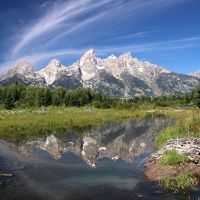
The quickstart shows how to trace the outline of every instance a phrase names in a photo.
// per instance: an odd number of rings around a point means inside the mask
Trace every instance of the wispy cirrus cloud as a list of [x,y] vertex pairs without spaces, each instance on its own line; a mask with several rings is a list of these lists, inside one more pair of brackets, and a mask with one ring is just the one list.
[[133,39],[147,37],[151,35],[151,34],[160,31],[158,30],[149,30],[151,31],[146,31],[133,33],[125,34],[118,36],[117,35],[114,39],[113,37],[113,40],[118,40],[129,39]]
[[178,39],[174,40],[170,40],[155,42],[153,42],[141,44],[120,45],[116,46],[106,46],[102,48],[98,49],[103,53],[112,52],[120,53],[130,51],[132,51],[136,53],[140,52],[155,51],[164,51],[176,49],[185,49],[197,46],[199,47],[200,45],[200,35],[198,36],[196,36]]
[[[98,55],[103,57],[113,53],[116,54],[120,54],[126,52],[142,53],[151,52],[157,52],[170,51],[178,49],[185,49],[190,48],[195,46],[200,46],[200,36],[195,36],[193,37],[183,38],[175,40],[170,40],[157,42],[141,44],[135,45],[137,44],[112,46],[96,47],[95,49]],[[81,56],[84,52],[88,50],[87,48],[71,49],[66,49],[68,48],[64,49],[60,49],[55,51],[48,51],[40,52],[28,55],[12,61],[1,64],[0,65],[1,72],[3,72],[10,68],[10,66],[14,66],[17,63],[22,61],[23,60],[27,60],[33,64],[34,65],[38,64],[43,60],[53,58],[53,57],[72,56],[76,55],[77,56]]]
[[[61,3],[59,2],[54,3],[46,14],[26,27],[25,27],[11,53],[12,57],[16,56],[22,49],[33,41],[39,38],[46,37],[45,33],[46,34],[55,32],[55,36],[51,39],[51,43],[62,37],[74,32],[79,29],[85,26],[98,20],[98,19],[102,19],[109,15],[111,15],[114,10],[118,10],[123,5],[124,0],[115,1],[113,0],[102,0],[97,2],[93,0],[78,0],[74,1],[65,1]],[[45,2],[40,6],[46,6]],[[97,11],[101,8],[101,12]],[[103,9],[104,6],[108,8]],[[49,4],[49,2],[46,3]]]
[[83,11],[84,9],[88,4],[92,0],[86,0],[84,1],[78,0],[75,2],[73,2],[61,4],[54,4],[53,8],[46,13],[43,17],[35,22],[36,23],[31,24],[23,30],[23,32],[21,35],[19,40],[15,46],[12,52],[12,55],[15,56],[18,51],[19,51],[26,45],[36,38],[39,37],[45,33],[46,33],[57,28],[58,26],[62,25],[63,22],[75,15]]
[[[40,6],[40,8],[45,8],[44,14],[40,16],[36,16],[27,23],[21,30],[16,33],[17,36],[14,44],[11,45],[11,51],[7,55],[8,60],[1,64],[0,67],[3,70],[7,69],[12,66],[17,62],[24,59],[28,60],[34,64],[46,59],[59,56],[81,55],[89,47],[95,48],[99,54],[106,54],[106,52],[119,53],[126,51],[143,52],[153,50],[179,48],[178,45],[187,48],[194,42],[198,40],[198,38],[189,38],[181,39],[184,41],[169,41],[149,43],[150,42],[144,42],[140,44],[134,44],[124,45],[120,44],[110,45],[103,42],[101,45],[91,42],[90,34],[97,41],[104,34],[108,38],[107,29],[113,30],[111,36],[110,34],[111,39],[120,40],[147,37],[154,34],[157,30],[142,31],[134,32],[136,33],[124,31],[127,34],[119,34],[116,27],[124,23],[127,19],[131,20],[132,25],[136,24],[151,15],[155,15],[165,9],[169,7],[188,0],[178,0],[174,1],[158,0],[103,0],[99,1],[93,0],[65,0],[61,1],[55,0],[53,4],[52,1],[43,2]],[[67,43],[66,47],[63,47],[63,41],[68,41],[69,35],[71,43]],[[89,36],[85,37],[89,32]]]
[[[11,53],[12,57],[16,56],[16,55],[24,46],[29,44],[35,39],[39,38],[51,31],[56,33],[51,42],[55,41],[63,36],[73,32],[82,27],[98,19],[98,18],[105,17],[106,13],[105,10],[100,13],[94,14],[82,20],[76,21],[73,19],[77,17],[81,17],[85,14],[90,14],[94,10],[103,6],[107,5],[112,2],[115,2],[112,0],[104,0],[97,2],[93,0],[78,0],[76,1],[65,1],[61,3],[56,2],[48,12],[43,16],[36,21],[24,28],[24,29],[19,39],[13,49]],[[60,33],[57,33],[58,28],[60,30],[66,29]],[[42,7],[45,6],[43,2]],[[117,1],[121,3],[121,0]]]
[[[116,1],[112,0],[103,0],[99,1],[91,0],[78,0],[74,1],[56,1],[55,2],[43,16],[35,20],[29,24],[22,30],[18,40],[12,49],[11,53],[11,57],[15,57],[26,46],[30,44],[35,40],[46,36],[45,34],[51,33],[49,34],[55,33],[50,44],[52,44],[52,41],[56,41],[60,38],[74,32],[79,29],[84,28],[84,26],[95,22],[100,19],[105,19],[115,13],[119,14],[121,12],[125,10],[127,13],[134,10],[135,15],[139,15],[140,11],[148,8],[152,6],[162,7],[166,7],[170,5],[175,3],[172,1],[167,2],[163,0],[148,0],[150,1],[142,0],[134,0],[130,1],[120,0]],[[141,31],[140,35],[145,33]],[[178,2],[185,0],[177,0]],[[42,6],[46,5],[44,2]],[[118,21],[123,19],[118,19]],[[135,19],[136,21],[139,19]],[[131,37],[131,35],[128,36]]]

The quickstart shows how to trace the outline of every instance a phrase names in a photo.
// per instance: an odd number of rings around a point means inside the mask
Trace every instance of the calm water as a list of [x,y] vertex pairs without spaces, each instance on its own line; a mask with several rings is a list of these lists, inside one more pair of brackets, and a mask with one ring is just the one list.
[[24,141],[18,144],[5,141],[0,141],[0,173],[12,173],[13,177],[0,177],[0,200],[66,200],[122,200],[145,199],[198,199],[200,196],[200,191],[189,191],[183,194],[174,194],[165,192],[155,183],[150,183],[145,179],[143,171],[146,157],[153,152],[153,144],[156,136],[161,129],[171,124],[172,120],[164,118],[159,118],[149,117],[143,120],[137,120],[111,124],[107,124],[97,129],[92,129],[83,133],[83,137],[79,138],[76,133],[76,130],[68,130],[66,134],[61,136],[56,133],[51,134],[47,137]]

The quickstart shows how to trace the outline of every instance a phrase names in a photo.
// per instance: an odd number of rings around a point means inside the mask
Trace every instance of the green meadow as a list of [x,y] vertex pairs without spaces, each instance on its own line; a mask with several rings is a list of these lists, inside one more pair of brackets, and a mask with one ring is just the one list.
[[83,107],[79,108],[75,107],[45,107],[47,108],[29,109],[0,110],[0,137],[3,139],[18,140],[27,139],[33,137],[45,135],[54,132],[52,131],[65,132],[67,129],[75,127],[78,129],[85,129],[89,127],[97,127],[105,123],[110,122],[125,120],[129,119],[142,118],[146,115],[146,111],[142,110],[127,110],[105,109],[98,109],[91,107]]

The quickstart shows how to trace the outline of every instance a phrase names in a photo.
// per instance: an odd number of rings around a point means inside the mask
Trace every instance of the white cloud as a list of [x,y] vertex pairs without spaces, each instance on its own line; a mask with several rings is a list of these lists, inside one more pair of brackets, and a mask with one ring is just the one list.
[[131,39],[140,38],[147,37],[153,33],[157,32],[159,30],[154,30],[150,31],[138,32],[134,33],[126,34],[119,36],[118,36],[114,38],[113,39],[113,40],[126,39]]
[[191,37],[183,38],[175,40],[171,40],[156,42],[141,44],[136,44],[138,45],[133,44],[129,45],[108,46],[102,47],[104,48],[99,48],[99,51],[102,53],[106,53],[111,52],[116,53],[120,53],[129,51],[134,53],[143,52],[147,52],[160,51],[158,52],[164,51],[176,49],[182,49],[189,48],[197,46],[200,46],[200,36],[194,36],[196,37]]
[[[116,1],[112,0],[103,0],[99,1],[93,0],[78,0],[74,1],[72,0],[70,1],[65,1],[57,2],[48,10],[46,14],[40,18],[36,20],[23,29],[20,35],[20,37],[15,46],[12,48],[11,57],[15,57],[22,50],[24,46],[26,46],[36,39],[41,37],[45,37],[45,34],[51,33],[57,30],[61,30],[61,34],[56,33],[54,37],[53,41],[55,41],[63,36],[76,31],[77,30],[84,27],[86,25],[92,23],[101,18],[106,18],[110,16],[114,13],[118,13],[126,11],[127,12],[135,12],[135,15],[139,15],[141,17],[140,11],[147,8],[152,7],[160,7],[165,7],[183,0],[172,1],[156,0],[148,0],[150,1],[142,0],[133,0],[128,2],[121,0]],[[81,17],[81,15],[89,13],[97,8],[102,10],[101,13],[90,15],[87,19],[81,20],[74,24],[74,18]],[[107,5],[109,5],[107,9],[102,9]],[[139,18],[135,18],[134,20],[139,20]],[[144,14],[147,15],[147,13]]]
[[[66,27],[66,26],[71,24],[72,23],[72,19],[90,11],[93,9],[97,8],[106,4],[107,3],[111,2],[111,0],[103,0],[99,2],[95,3],[91,0],[77,0],[75,1],[66,2],[59,4],[55,4],[53,8],[48,11],[41,19],[25,28],[20,38],[21,38],[17,43],[13,50],[12,55],[13,56],[14,56],[26,45],[31,42],[35,39],[50,31],[53,31],[61,26]],[[80,27],[80,23],[76,26],[71,28],[66,32],[71,32],[84,25],[85,21]],[[87,20],[91,20],[93,17],[92,18]]]
[[[96,51],[98,55],[106,55],[114,53],[116,54],[120,54],[126,52],[139,53],[144,52],[142,53],[149,52],[157,52],[173,50],[178,49],[185,49],[196,46],[200,46],[200,36],[194,36],[196,37],[180,38],[182,39],[172,40],[162,41],[158,42],[141,44],[137,45],[133,44],[129,45],[125,45],[109,46],[99,47],[95,48]],[[37,64],[46,59],[54,58],[64,56],[72,56],[76,55],[80,56],[88,49],[86,48],[81,48],[77,49],[62,49],[55,51],[46,51],[28,55],[20,58],[13,61],[0,64],[0,72],[4,72],[10,68],[10,67],[15,65],[23,60],[25,60],[29,61],[33,65]]]
[[[66,49],[59,49],[56,51],[52,51],[55,44],[61,43],[63,37],[67,37],[68,35],[84,29],[88,26],[92,25],[96,25],[97,21],[103,20],[106,21],[112,18],[116,22],[124,21],[123,17],[127,17],[131,14],[133,22],[138,22],[143,16],[147,17],[153,13],[159,12],[163,9],[173,5],[187,0],[165,1],[167,0],[133,0],[129,1],[125,0],[103,0],[99,1],[93,0],[71,0],[69,1],[64,0],[60,1],[55,1],[53,5],[49,4],[52,1],[48,1],[39,7],[45,7],[46,13],[42,16],[34,20],[15,35],[19,35],[15,44],[11,47],[11,51],[7,58],[12,60],[4,63],[0,65],[1,71],[9,68],[21,60],[26,59],[33,63],[38,63],[43,60],[53,56],[57,56],[77,54],[81,54],[86,48],[83,47],[78,50],[73,50],[73,43],[70,47],[66,45]],[[178,41],[170,41],[137,45],[117,46],[105,46],[97,48],[98,53],[114,52],[118,52],[120,53],[126,51],[138,52],[147,51],[158,49],[166,45],[166,48],[176,48],[183,45],[184,42],[190,43],[197,40],[199,38],[185,38],[184,41],[180,41],[181,45],[177,45]],[[120,36],[118,39],[144,37],[153,32],[153,31],[141,32],[133,34],[132,33]],[[36,44],[35,41],[43,38],[52,33],[52,39],[46,44]],[[24,50],[35,48],[35,46],[41,47],[42,50],[38,49],[36,53],[29,52]],[[81,18],[86,15],[88,17]],[[47,7],[51,5],[51,7]]]

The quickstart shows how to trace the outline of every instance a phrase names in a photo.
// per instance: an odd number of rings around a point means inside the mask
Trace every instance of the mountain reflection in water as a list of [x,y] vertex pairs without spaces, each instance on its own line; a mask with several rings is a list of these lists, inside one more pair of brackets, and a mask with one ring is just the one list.
[[117,200],[148,199],[188,199],[188,197],[195,198],[199,195],[198,191],[183,195],[166,193],[156,184],[149,183],[144,177],[143,172],[145,159],[154,149],[155,138],[159,131],[165,127],[170,125],[174,122],[173,119],[152,116],[144,119],[132,120],[115,123],[109,123],[101,127],[88,130],[82,133],[82,137],[78,137],[76,133],[76,129],[69,130],[63,135],[55,133],[45,137],[32,140],[22,141],[17,144],[3,140],[0,141],[0,173],[10,173],[15,176],[4,178],[0,176],[0,199],[3,200],[63,200],[106,200],[113,199]]
[[51,156],[58,161],[66,152],[72,152],[77,155],[81,158],[87,163],[92,166],[96,166],[98,160],[105,157],[114,160],[121,159],[127,161],[133,161],[135,157],[140,155],[153,149],[155,138],[159,131],[163,128],[172,123],[172,119],[149,117],[148,118],[137,120],[132,120],[120,123],[111,123],[107,124],[102,127],[92,130],[84,132],[82,138],[78,138],[75,130],[68,131],[65,136],[61,136],[53,134],[44,138],[40,138],[36,140],[30,140],[23,142],[19,144],[10,143],[6,141],[0,141],[5,147],[10,150],[17,153],[23,158],[29,158],[37,149],[41,149],[47,152]]

